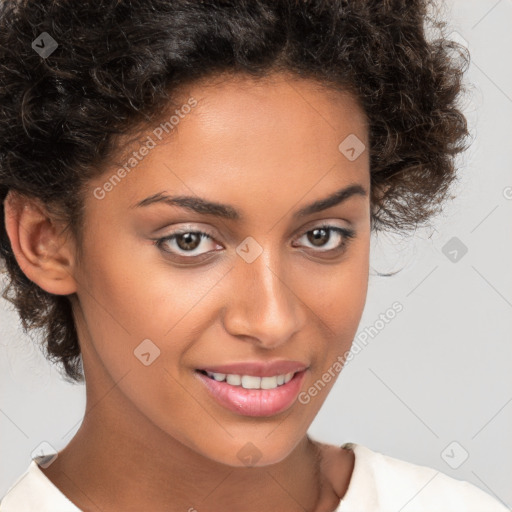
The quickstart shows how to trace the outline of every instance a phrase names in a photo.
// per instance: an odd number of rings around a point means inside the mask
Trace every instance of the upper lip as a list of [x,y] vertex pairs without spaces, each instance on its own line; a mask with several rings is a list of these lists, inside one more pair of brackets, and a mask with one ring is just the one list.
[[262,377],[268,377],[290,373],[294,373],[308,369],[308,365],[298,361],[284,360],[275,360],[266,362],[254,361],[234,363],[218,365],[211,365],[197,369],[215,373],[231,374],[244,375],[248,375]]

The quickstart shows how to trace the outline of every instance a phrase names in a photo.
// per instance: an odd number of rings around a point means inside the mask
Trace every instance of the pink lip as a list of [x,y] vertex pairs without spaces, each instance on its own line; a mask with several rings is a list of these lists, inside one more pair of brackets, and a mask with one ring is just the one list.
[[207,371],[211,373],[221,373],[228,374],[247,375],[263,377],[267,377],[302,371],[308,368],[309,366],[298,361],[282,360],[274,360],[276,361],[263,362],[253,361],[220,365],[216,365],[200,368],[198,369]]
[[240,386],[233,386],[224,382],[216,381],[196,370],[195,374],[206,387],[209,392],[217,401],[221,405],[233,412],[246,416],[258,417],[263,416],[269,416],[281,413],[290,407],[296,400],[306,373],[305,371],[300,371],[294,375],[292,379],[287,383],[270,390],[246,389]]

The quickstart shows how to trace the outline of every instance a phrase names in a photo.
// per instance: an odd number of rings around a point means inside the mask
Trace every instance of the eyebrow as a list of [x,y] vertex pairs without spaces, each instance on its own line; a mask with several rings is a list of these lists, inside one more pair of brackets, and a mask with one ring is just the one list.
[[[230,205],[209,201],[196,196],[170,196],[163,192],[159,192],[140,201],[129,207],[136,208],[146,207],[153,204],[160,203],[176,206],[201,214],[210,215],[230,220],[244,220],[244,215],[239,211]],[[354,196],[367,196],[367,191],[359,184],[352,184],[335,192],[327,197],[310,203],[293,214],[293,218],[301,218],[327,209],[342,203],[343,202]]]

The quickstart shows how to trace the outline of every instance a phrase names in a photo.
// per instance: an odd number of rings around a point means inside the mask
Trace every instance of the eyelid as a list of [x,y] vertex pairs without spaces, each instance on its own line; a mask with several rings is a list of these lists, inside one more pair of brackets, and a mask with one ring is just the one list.
[[157,238],[166,238],[170,236],[182,234],[187,233],[203,233],[208,234],[212,239],[217,237],[214,230],[210,230],[209,228],[198,225],[188,224],[190,225],[185,225],[178,227],[172,231],[168,235],[164,235]]
[[[312,230],[324,227],[334,228],[338,228],[348,232],[353,232],[355,231],[351,228],[352,224],[348,220],[342,219],[316,219],[308,222],[297,230],[293,232],[292,236],[294,239],[303,235]],[[345,221],[348,225],[339,224],[340,221]]]

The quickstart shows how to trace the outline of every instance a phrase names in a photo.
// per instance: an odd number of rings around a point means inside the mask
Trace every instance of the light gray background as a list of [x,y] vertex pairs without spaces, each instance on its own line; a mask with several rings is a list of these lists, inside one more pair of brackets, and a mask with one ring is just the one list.
[[[512,345],[511,340],[512,276],[512,175],[511,171],[512,75],[510,65],[512,0],[454,0],[447,3],[446,14],[451,26],[468,44],[473,60],[466,79],[474,85],[464,106],[475,141],[460,163],[462,179],[456,190],[457,198],[445,208],[445,213],[437,219],[434,230],[420,230],[408,243],[387,235],[372,240],[372,267],[367,302],[358,334],[375,327],[366,344],[343,371],[310,430],[312,437],[338,446],[350,440],[391,456],[434,468],[457,479],[469,481],[512,507]],[[28,466],[33,451],[44,441],[60,451],[70,440],[80,425],[85,407],[85,387],[65,383],[23,333],[9,303],[0,298],[0,497]],[[442,251],[454,236],[469,250],[454,263]],[[398,300],[404,309],[383,327],[376,321]],[[385,272],[402,268],[401,272],[390,278],[375,276],[375,271]]]

